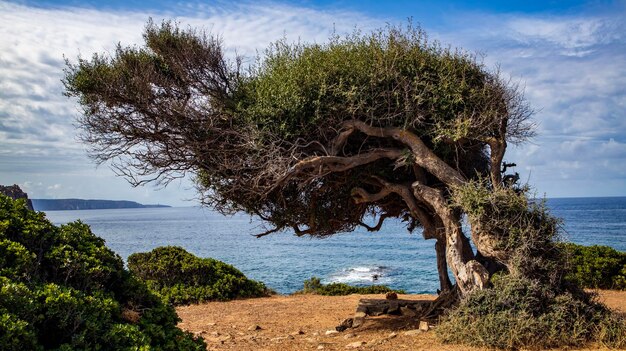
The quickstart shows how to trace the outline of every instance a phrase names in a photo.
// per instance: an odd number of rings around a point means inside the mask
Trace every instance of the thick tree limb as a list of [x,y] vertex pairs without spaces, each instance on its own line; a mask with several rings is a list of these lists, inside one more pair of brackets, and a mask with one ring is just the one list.
[[459,172],[447,164],[436,155],[433,151],[428,148],[418,136],[406,130],[393,127],[384,128],[371,126],[362,121],[354,120],[350,120],[343,123],[344,128],[348,129],[353,128],[358,130],[366,135],[378,137],[389,137],[399,141],[410,148],[417,164],[425,169],[449,186],[459,186],[464,183],[465,177]]
[[439,276],[440,284],[440,289],[442,293],[446,293],[452,289],[452,285],[448,275],[448,267],[446,259],[446,242],[445,238],[437,238],[435,246],[437,266]]
[[492,137],[483,140],[490,146],[490,175],[493,187],[497,187],[502,185],[502,174],[500,168],[506,150],[507,144],[505,140]]
[[449,207],[441,191],[427,186],[419,182],[414,182],[412,186],[416,195],[426,200],[432,207],[444,223],[446,234],[446,253],[447,261],[454,275],[462,294],[466,295],[476,288],[482,289],[488,282],[489,275],[486,269],[478,262],[474,258],[472,253],[466,247],[469,243],[462,232],[460,218]]

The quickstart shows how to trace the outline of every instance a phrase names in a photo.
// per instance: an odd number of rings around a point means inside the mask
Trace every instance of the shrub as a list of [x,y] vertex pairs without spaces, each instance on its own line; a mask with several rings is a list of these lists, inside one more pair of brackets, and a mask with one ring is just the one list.
[[463,208],[473,221],[479,219],[481,228],[473,228],[472,236],[484,235],[495,241],[494,250],[505,249],[497,257],[503,268],[491,278],[491,286],[481,290],[476,290],[460,302],[459,307],[449,310],[436,332],[443,342],[460,343],[482,347],[510,349],[559,347],[596,341],[611,347],[626,347],[626,323],[623,318],[613,313],[603,305],[595,301],[592,295],[581,289],[576,280],[568,279],[568,254],[565,246],[556,243],[559,233],[559,220],[551,216],[543,202],[529,199],[524,188],[500,188],[490,192],[480,180],[455,190],[454,205]]
[[384,285],[360,286],[353,286],[342,283],[338,283],[322,284],[320,279],[316,277],[312,277],[311,279],[304,281],[304,286],[303,290],[296,292],[303,294],[315,294],[327,296],[340,296],[354,294],[383,294],[389,292],[396,292],[400,294],[404,294],[404,290],[394,290]]
[[569,280],[578,284],[582,287],[589,288],[612,289],[626,290],[626,253],[618,251],[608,246],[584,246],[571,243],[564,243],[560,245],[566,252],[569,259],[569,272],[566,277]]
[[[0,350],[39,350],[48,349],[71,350],[117,350],[121,349],[204,350],[206,346],[203,341],[177,328],[178,317],[172,307],[166,305],[143,284],[125,270],[121,259],[104,245],[104,241],[93,234],[88,226],[79,221],[58,227],[50,223],[43,214],[28,210],[24,201],[15,201],[0,194]],[[126,317],[125,311],[134,311],[136,317],[133,321]]]
[[626,325],[623,319],[613,314],[602,305],[595,302],[586,294],[578,295],[568,292],[558,292],[548,286],[532,280],[504,274],[494,276],[492,280],[493,288],[481,290],[472,294],[455,309],[451,311],[437,329],[437,335],[443,342],[467,344],[473,346],[509,349],[516,349],[525,347],[546,348],[570,345],[579,345],[589,341],[598,341],[612,347],[626,347]]
[[168,246],[166,247],[159,247],[147,253],[136,253],[129,256],[128,261],[128,267],[135,275],[146,282],[151,289],[160,295],[166,300],[175,305],[187,304],[215,300],[229,300],[237,298],[243,298],[267,296],[269,291],[264,284],[250,279],[234,267],[223,262],[209,258],[199,258],[179,247]]

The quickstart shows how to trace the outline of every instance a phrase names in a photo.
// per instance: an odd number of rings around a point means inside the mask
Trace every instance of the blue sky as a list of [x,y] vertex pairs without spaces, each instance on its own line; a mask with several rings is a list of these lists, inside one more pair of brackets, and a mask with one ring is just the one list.
[[534,186],[538,194],[551,197],[594,196],[626,196],[626,1],[432,1],[359,1],[305,0],[286,2],[176,1],[24,1],[8,2],[0,0],[0,184],[19,184],[34,198],[98,198],[135,200],[144,203],[164,203],[180,206],[196,205],[193,184],[187,179],[172,183],[165,190],[149,186],[133,188],[104,165],[97,168],[86,156],[84,146],[77,142],[73,121],[79,112],[75,102],[62,96],[63,56],[75,61],[78,55],[89,56],[94,52],[110,52],[117,42],[127,45],[140,44],[142,29],[148,19],[175,19],[184,25],[204,28],[222,36],[229,52],[252,57],[269,43],[284,36],[289,40],[324,41],[332,30],[349,33],[356,27],[366,31],[389,24],[401,24],[411,17],[433,37],[447,44],[483,54],[487,67],[499,67],[504,74],[525,87],[526,97],[537,111],[538,137],[520,147],[510,147],[506,159],[517,163],[522,179]]

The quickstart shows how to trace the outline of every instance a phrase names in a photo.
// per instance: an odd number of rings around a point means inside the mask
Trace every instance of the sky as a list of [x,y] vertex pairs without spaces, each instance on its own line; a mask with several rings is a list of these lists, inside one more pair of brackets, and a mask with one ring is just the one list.
[[74,198],[130,200],[179,206],[191,206],[199,204],[190,178],[175,181],[165,188],[146,186],[133,188],[105,164],[97,167],[86,155],[86,147],[77,140],[74,122],[80,111],[75,101],[63,96],[62,76],[66,61],[112,51],[116,44],[142,45],[141,33],[148,20],[174,19],[182,25],[204,29],[222,37],[228,53],[242,55],[250,61],[271,42],[283,38],[291,41],[324,42],[332,32],[346,33],[358,28],[365,32],[390,24],[403,24],[410,18],[443,44],[481,54],[488,69],[499,67],[504,76],[525,87],[525,95],[535,111],[538,136],[523,145],[509,148],[505,160],[516,163],[522,180],[533,186],[539,197],[626,196],[626,1],[365,1],[331,0],[270,1],[92,1],[0,1],[0,185],[18,184],[33,198]]

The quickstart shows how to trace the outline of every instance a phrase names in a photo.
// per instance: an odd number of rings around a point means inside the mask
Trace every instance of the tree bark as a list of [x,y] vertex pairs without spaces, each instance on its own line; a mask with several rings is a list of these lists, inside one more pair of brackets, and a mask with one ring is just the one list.
[[416,182],[412,184],[416,195],[426,200],[434,209],[443,222],[445,230],[446,246],[446,254],[447,262],[451,269],[454,275],[462,297],[477,289],[483,289],[486,285],[490,276],[487,271],[479,262],[475,260],[467,239],[464,235],[461,228],[460,217],[449,208],[445,199],[440,191],[422,184],[420,182]]
[[438,272],[440,284],[440,289],[441,293],[446,293],[451,290],[452,286],[451,282],[448,275],[448,268],[446,258],[446,247],[444,238],[437,238],[435,246]]

